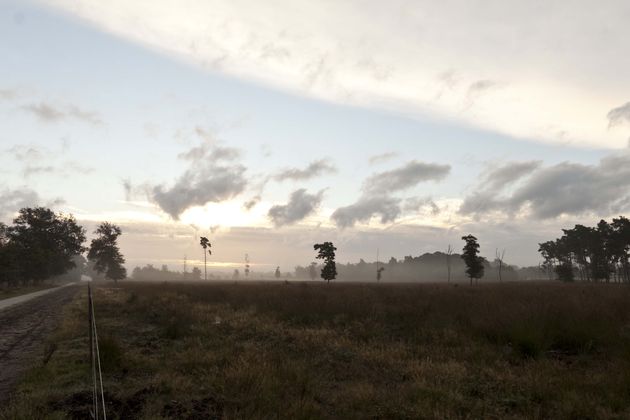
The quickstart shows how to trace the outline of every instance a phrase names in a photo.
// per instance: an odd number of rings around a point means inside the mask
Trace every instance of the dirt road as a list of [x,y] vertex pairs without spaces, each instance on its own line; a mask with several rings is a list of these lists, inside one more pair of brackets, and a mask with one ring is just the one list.
[[76,285],[53,289],[46,293],[22,302],[15,303],[8,307],[0,309],[0,406],[8,397],[20,375],[30,367],[43,362],[45,338],[57,327],[63,306],[70,301],[80,287]]

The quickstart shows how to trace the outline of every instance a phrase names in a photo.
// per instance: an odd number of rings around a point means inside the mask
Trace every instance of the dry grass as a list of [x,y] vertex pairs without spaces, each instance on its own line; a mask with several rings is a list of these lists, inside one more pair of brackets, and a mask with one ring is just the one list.
[[[500,284],[475,287],[436,285],[383,285],[292,283],[267,283],[229,284],[123,283],[119,288],[99,287],[95,298],[110,418],[294,418],[630,418],[630,288],[614,285],[540,283]],[[46,365],[33,369],[3,417],[7,418],[50,417],[84,419],[91,399],[86,332],[85,294],[67,308],[64,323],[52,341],[58,348]]]

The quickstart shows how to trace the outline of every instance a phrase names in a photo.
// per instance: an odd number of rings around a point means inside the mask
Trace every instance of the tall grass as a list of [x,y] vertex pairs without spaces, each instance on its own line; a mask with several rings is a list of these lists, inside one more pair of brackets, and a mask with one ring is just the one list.
[[[602,285],[545,283],[498,284],[470,287],[439,285],[421,285],[282,283],[214,284],[192,283],[128,283],[116,288],[99,287],[94,295],[105,368],[107,398],[113,418],[572,418],[630,418],[630,289],[616,285]],[[83,310],[80,300],[69,311],[48,365],[33,370],[11,406],[14,414],[25,408],[67,417],[80,412],[83,395],[89,388],[87,360],[73,348],[87,343],[84,323],[71,321]]]

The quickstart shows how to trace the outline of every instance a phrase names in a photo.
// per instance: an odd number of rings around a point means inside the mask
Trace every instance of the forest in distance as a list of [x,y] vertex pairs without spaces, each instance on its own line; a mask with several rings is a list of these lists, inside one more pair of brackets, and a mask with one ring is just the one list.
[[[364,282],[463,282],[474,278],[492,282],[551,279],[615,282],[629,283],[630,220],[620,215],[609,222],[602,220],[594,227],[578,225],[571,229],[563,229],[561,238],[538,244],[543,263],[532,267],[517,267],[504,261],[505,251],[496,250],[494,259],[490,260],[480,255],[476,237],[470,235],[461,239],[473,238],[472,263],[477,264],[479,272],[471,277],[469,270],[471,262],[466,260],[466,245],[463,253],[456,253],[450,245],[446,252],[439,251],[397,259],[393,256],[385,262],[360,260],[356,263],[335,263],[333,251],[332,261],[335,272],[329,280]],[[77,280],[86,275],[96,279],[105,278],[117,280],[126,278],[124,259],[115,241],[123,232],[117,226],[105,223],[96,231],[101,237],[93,241],[86,259],[82,254],[89,249],[84,247],[85,231],[71,215],[57,214],[46,208],[23,208],[11,226],[0,225],[0,284],[9,285],[36,283],[48,278],[63,276]],[[217,279],[224,280],[317,280],[325,266],[314,262],[289,269],[276,268],[268,271],[254,271],[250,269],[249,255],[245,255],[245,262],[241,269],[235,267],[231,273],[219,272],[202,273],[202,267],[192,266],[189,271],[170,270],[165,264],[158,269],[152,265],[133,268],[130,279],[152,281]],[[105,262],[100,262],[91,249],[105,248]],[[211,245],[207,238],[202,238],[202,253],[211,253]]]

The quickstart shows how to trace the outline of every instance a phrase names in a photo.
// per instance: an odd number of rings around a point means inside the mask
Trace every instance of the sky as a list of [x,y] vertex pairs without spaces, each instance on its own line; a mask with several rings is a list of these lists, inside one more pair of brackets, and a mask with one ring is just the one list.
[[189,265],[203,261],[198,236],[208,236],[214,248],[210,264],[216,271],[241,267],[248,253],[254,271],[287,270],[314,260],[313,243],[333,240],[341,263],[375,259],[415,255],[464,246],[460,236],[474,234],[479,238],[482,255],[493,260],[496,249],[505,249],[505,261],[523,266],[539,264],[538,243],[557,237],[563,228],[629,213],[630,201],[630,57],[628,51],[630,4],[624,1],[468,1],[274,0],[263,2],[240,0],[0,0],[0,220],[10,221],[21,206],[43,205],[75,216],[91,233],[101,220],[122,226],[121,248],[129,268],[150,263],[180,269],[185,256]]

